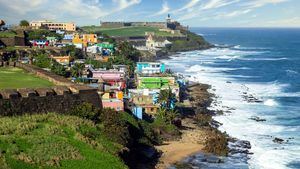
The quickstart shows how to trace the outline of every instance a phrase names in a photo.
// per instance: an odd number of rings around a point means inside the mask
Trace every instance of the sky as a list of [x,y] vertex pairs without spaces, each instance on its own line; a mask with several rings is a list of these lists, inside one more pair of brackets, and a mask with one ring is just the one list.
[[100,21],[164,21],[168,13],[173,19],[191,27],[300,27],[300,0],[0,0],[0,19],[5,20],[9,24],[16,24],[23,19],[30,21],[35,20],[47,20],[69,22],[74,22],[78,25],[100,25]]

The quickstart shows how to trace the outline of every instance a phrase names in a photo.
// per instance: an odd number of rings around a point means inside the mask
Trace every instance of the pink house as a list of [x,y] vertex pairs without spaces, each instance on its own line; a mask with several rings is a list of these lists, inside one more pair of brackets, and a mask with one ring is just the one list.
[[120,72],[116,70],[92,70],[93,78],[98,79],[99,79],[104,82],[110,84],[112,86],[119,86],[120,88],[120,90],[122,90],[126,88],[126,81],[125,74],[124,72]]
[[103,100],[102,101],[103,107],[106,108],[111,108],[117,111],[123,111],[124,109],[124,102],[122,100],[116,99],[105,99]]

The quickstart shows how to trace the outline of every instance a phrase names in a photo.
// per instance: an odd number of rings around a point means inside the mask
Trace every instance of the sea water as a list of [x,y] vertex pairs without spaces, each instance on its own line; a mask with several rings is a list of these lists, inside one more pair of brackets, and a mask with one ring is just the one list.
[[[225,131],[231,136],[243,140],[248,140],[251,144],[250,152],[253,153],[247,160],[228,158],[224,160],[225,164],[205,164],[197,163],[197,157],[193,163],[195,165],[202,165],[201,168],[227,168],[280,169],[289,168],[300,169],[300,29],[281,29],[235,28],[194,28],[192,31],[205,37],[205,39],[211,43],[217,46],[208,50],[184,52],[177,54],[168,59],[162,60],[168,67],[175,71],[190,76],[189,80],[210,84],[213,88],[209,90],[216,94],[216,98],[210,109],[228,111],[228,113],[214,117],[218,121],[223,124],[220,128],[221,131]],[[251,95],[262,102],[249,102],[242,97],[245,95]],[[249,119],[254,116],[267,120],[259,122]],[[280,144],[273,141],[275,137],[286,140]]]

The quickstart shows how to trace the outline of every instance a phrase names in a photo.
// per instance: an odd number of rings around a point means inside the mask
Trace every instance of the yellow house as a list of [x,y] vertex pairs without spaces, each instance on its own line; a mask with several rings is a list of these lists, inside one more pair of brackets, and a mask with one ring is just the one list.
[[73,44],[82,44],[83,47],[87,47],[89,43],[90,44],[93,44],[97,43],[97,35],[95,34],[86,34],[78,35],[80,34],[75,34],[72,41]]
[[50,56],[59,63],[63,65],[68,65],[70,63],[71,59],[71,57],[69,56]]

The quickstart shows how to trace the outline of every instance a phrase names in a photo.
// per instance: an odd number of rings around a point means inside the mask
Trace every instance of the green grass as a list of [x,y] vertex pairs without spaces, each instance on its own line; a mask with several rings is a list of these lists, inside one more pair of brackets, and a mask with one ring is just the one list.
[[42,79],[32,74],[28,73],[23,70],[19,68],[3,67],[1,67],[0,70],[0,89],[7,89],[26,88],[49,87],[54,85],[50,82],[44,79]]
[[32,115],[13,117],[4,117],[0,118],[0,168],[16,169],[20,168],[25,169],[36,169],[40,168],[55,169],[59,168],[64,169],[119,169],[128,168],[117,155],[122,146],[112,142],[102,135],[98,127],[91,121],[82,119],[78,117],[61,115],[50,113],[51,114]]
[[11,31],[2,31],[4,32],[0,32],[0,38],[7,38],[16,36],[16,33]]
[[81,28],[86,32],[95,33],[100,32],[106,34],[110,36],[119,36],[123,37],[134,36],[145,36],[145,32],[155,32],[156,35],[161,36],[179,36],[179,34],[172,34],[167,32],[159,31],[159,28],[151,27],[132,27],[114,28],[103,28],[99,26],[86,26]]

